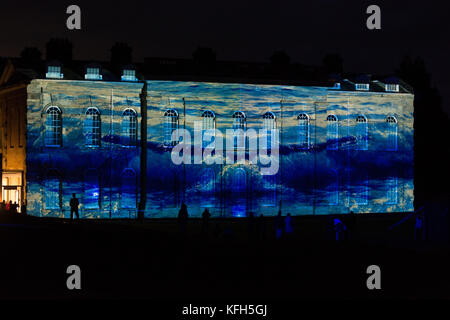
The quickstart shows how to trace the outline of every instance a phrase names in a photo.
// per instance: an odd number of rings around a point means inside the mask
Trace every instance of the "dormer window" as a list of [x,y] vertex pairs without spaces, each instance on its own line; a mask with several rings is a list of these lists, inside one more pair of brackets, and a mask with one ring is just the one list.
[[385,84],[385,91],[390,92],[399,92],[399,85],[397,84]]
[[369,84],[367,83],[356,83],[356,90],[363,91],[368,91],[369,89]]
[[63,79],[64,77],[63,73],[61,71],[61,67],[59,66],[48,66],[46,77],[48,79]]
[[121,78],[122,81],[138,81],[138,79],[136,77],[136,71],[132,69],[124,69],[123,72],[123,74]]
[[85,79],[87,80],[102,80],[102,76],[100,73],[100,68],[92,67],[89,67],[87,68],[86,69]]

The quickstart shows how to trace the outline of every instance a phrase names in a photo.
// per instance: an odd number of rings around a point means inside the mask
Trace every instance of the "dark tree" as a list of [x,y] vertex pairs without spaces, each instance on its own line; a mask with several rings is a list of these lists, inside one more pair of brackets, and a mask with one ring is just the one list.
[[133,49],[127,44],[122,42],[116,42],[112,47],[110,51],[111,53],[111,62],[114,66],[118,67],[130,64],[132,63],[132,53]]
[[280,66],[285,66],[290,64],[290,58],[288,54],[284,51],[280,50],[277,50],[271,55],[270,60],[273,65]]
[[41,61],[42,52],[37,48],[35,47],[25,47],[21,52],[20,57],[21,55],[22,60],[28,63],[35,63]]
[[215,51],[211,48],[205,47],[198,47],[192,54],[194,62],[198,63],[199,64],[214,64],[216,60],[216,55]]
[[431,85],[431,75],[427,72],[424,61],[420,58],[412,59],[406,55],[397,71],[397,75],[408,84],[412,86],[414,91],[414,138],[415,160],[414,166],[415,170],[415,186],[416,200],[420,203],[431,197],[446,194],[450,191],[448,182],[450,178],[449,170],[450,156],[450,146],[448,142],[450,122],[448,116],[443,110],[441,97],[437,88]]
[[327,53],[324,57],[322,61],[322,62],[327,74],[342,74],[343,72],[343,59],[340,54],[334,53]]
[[53,60],[57,60],[65,64],[67,64],[71,62],[73,58],[72,53],[73,49],[73,45],[68,39],[64,38],[65,39],[57,38],[51,38],[46,44],[46,60],[49,61]]

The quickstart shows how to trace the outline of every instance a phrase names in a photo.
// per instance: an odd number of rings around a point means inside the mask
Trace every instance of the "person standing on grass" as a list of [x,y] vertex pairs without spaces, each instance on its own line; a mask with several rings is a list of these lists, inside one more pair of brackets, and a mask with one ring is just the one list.
[[183,235],[186,231],[186,227],[188,218],[188,212],[186,204],[183,202],[182,201],[181,207],[178,213],[178,221],[180,226],[180,230]]
[[423,240],[423,215],[420,213],[419,212],[416,216],[415,231],[415,240]]
[[77,194],[73,193],[73,196],[70,201],[70,209],[71,207],[70,215],[70,219],[73,220],[73,214],[75,213],[77,219],[79,219],[78,206],[79,208],[79,201],[77,197],[76,199],[76,195]]

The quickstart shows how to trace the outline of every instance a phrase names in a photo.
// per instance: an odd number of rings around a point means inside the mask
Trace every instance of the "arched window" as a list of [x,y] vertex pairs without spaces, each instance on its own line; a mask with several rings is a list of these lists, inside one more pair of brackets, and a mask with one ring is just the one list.
[[246,121],[246,117],[244,113],[240,111],[238,111],[233,113],[233,129],[235,130],[239,130],[235,133],[234,138],[234,143],[235,149],[245,149],[245,137]]
[[386,118],[387,132],[387,150],[392,151],[396,151],[397,149],[397,138],[398,124],[396,118],[393,116],[389,116]]
[[45,209],[60,209],[61,199],[61,180],[59,175],[57,171],[51,168],[48,173],[45,181],[44,182],[45,191],[44,192],[44,201]]
[[386,190],[387,204],[397,204],[398,202],[398,186],[397,177],[389,177],[386,181]]
[[297,120],[298,118],[299,134],[299,145],[301,149],[308,149],[310,145],[310,121],[309,117],[306,113],[302,113],[298,115]]
[[356,150],[368,150],[368,127],[367,118],[363,115],[359,115],[356,119],[355,133],[356,139]]
[[127,168],[123,170],[121,177],[122,184],[121,187],[121,208],[126,209],[135,209],[136,207],[137,196],[136,187],[136,175],[135,171],[131,168]]
[[85,142],[86,146],[91,147],[96,147],[100,146],[101,134],[101,122],[100,113],[98,109],[93,107],[89,107],[86,112],[86,117],[84,125],[85,137]]
[[329,172],[328,181],[327,192],[328,204],[331,205],[338,205],[339,203],[339,177],[336,171],[333,170]]
[[327,120],[327,149],[330,150],[337,150],[338,148],[338,120],[336,116],[334,115],[328,115]]
[[267,138],[267,150],[271,150],[273,148],[272,143],[272,130],[276,130],[276,117],[274,113],[272,112],[267,112],[263,114],[263,129],[266,130]]
[[135,147],[137,144],[137,112],[132,109],[129,108],[124,110],[122,117],[122,145],[126,147]]
[[98,209],[99,207],[100,192],[99,187],[99,177],[97,169],[88,169],[85,174],[84,197],[84,207],[87,209]]
[[55,106],[50,106],[46,111],[45,137],[45,145],[49,147],[60,147],[62,144],[62,114],[61,109]]
[[176,130],[178,129],[178,123],[179,119],[177,111],[173,109],[169,109],[165,111],[164,116],[164,145],[167,146],[174,146],[178,143],[178,139],[176,138],[172,139],[172,133]]
[[203,130],[202,134],[203,148],[205,148],[210,145],[211,145],[212,148],[214,146],[215,138],[215,115],[213,111],[211,111],[207,110],[202,113],[202,130]]
[[234,192],[245,192],[247,187],[246,174],[245,170],[242,168],[236,168],[234,172],[233,171],[232,182],[232,188]]

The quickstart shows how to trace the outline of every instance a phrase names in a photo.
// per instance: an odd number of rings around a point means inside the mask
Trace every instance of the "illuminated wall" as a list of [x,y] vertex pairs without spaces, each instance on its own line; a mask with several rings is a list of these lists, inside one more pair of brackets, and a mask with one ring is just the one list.
[[[28,88],[27,139],[27,183],[28,206],[27,210],[29,214],[44,216],[70,216],[69,200],[74,192],[80,200],[80,211],[82,217],[129,217],[135,215],[137,200],[137,190],[140,168],[140,147],[125,146],[130,142],[122,138],[124,131],[123,121],[128,117],[123,114],[131,110],[135,112],[138,127],[140,127],[140,95],[143,85],[139,83],[117,83],[86,81],[44,80],[33,80]],[[137,140],[140,140],[140,129],[136,130]]]
[[[293,215],[343,213],[413,211],[413,95],[402,93],[343,91],[322,87],[306,87],[163,81],[148,81],[147,104],[147,166],[146,181],[147,195],[145,216],[150,217],[175,217],[184,198],[191,216],[199,216],[206,206],[214,216],[243,216],[250,211],[274,216],[281,204],[284,213],[289,212]],[[134,147],[125,147],[130,126],[123,129],[124,112],[128,109],[135,110],[138,124],[137,133],[140,141],[140,97],[143,83],[112,83],[81,81],[60,81],[38,80],[29,85],[28,114],[27,174],[29,213],[37,215],[67,215],[69,211],[68,203],[72,192],[76,192],[82,203],[82,216],[95,217],[126,217],[134,215],[139,201],[140,153],[139,143]],[[246,129],[258,129],[268,126],[276,127],[280,132],[281,145],[278,174],[271,176],[261,176],[261,164],[196,164],[176,165],[172,163],[170,134],[174,128],[186,128],[194,137],[194,125],[196,121],[223,131],[243,122]],[[62,147],[44,147],[49,105],[62,107]],[[96,117],[85,113],[89,107],[97,107],[101,116],[101,147],[86,147],[85,123]],[[46,208],[46,201],[52,208]]]

